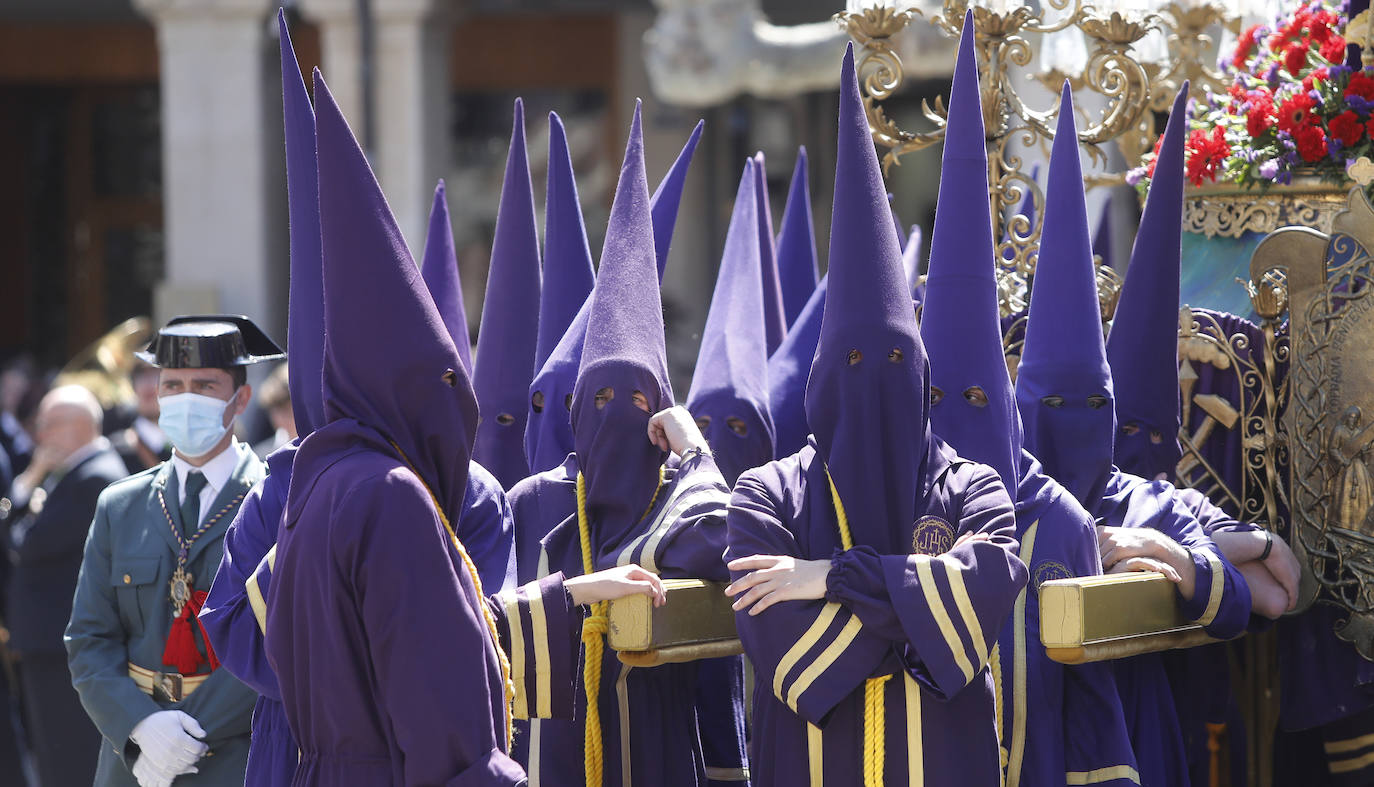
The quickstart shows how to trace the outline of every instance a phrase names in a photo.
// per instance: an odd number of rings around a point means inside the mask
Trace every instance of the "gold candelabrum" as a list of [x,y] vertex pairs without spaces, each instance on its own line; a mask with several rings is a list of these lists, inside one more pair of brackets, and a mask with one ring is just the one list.
[[[1042,110],[1030,106],[1018,92],[1012,75],[1031,64],[1035,52],[1027,35],[1081,31],[1092,45],[1080,74],[1047,73],[1039,76],[1055,93],[1066,78],[1075,91],[1092,90],[1108,102],[1100,117],[1080,131],[1079,138],[1095,164],[1106,164],[1105,143],[1116,141],[1127,161],[1137,163],[1155,142],[1155,113],[1166,110],[1184,80],[1224,91],[1222,75],[1205,63],[1213,41],[1204,32],[1217,23],[1238,27],[1216,0],[1174,2],[1157,12],[1102,10],[1082,0],[1044,0],[1039,11],[1016,0],[991,0],[973,8],[983,114],[989,157],[990,208],[997,237],[1002,238],[998,254],[1012,290],[1023,290],[1024,278],[1033,272],[1043,210],[1043,193],[1023,167],[1021,150],[1053,140],[1058,104]],[[927,133],[902,130],[880,104],[895,94],[904,81],[903,66],[892,39],[923,12],[917,9],[893,7],[890,0],[867,0],[867,7],[839,13],[835,17],[861,49],[857,63],[869,125],[876,143],[886,150],[883,161],[885,175],[907,153],[935,145],[943,139],[947,110],[938,97],[933,107],[922,101],[922,112],[936,127]],[[945,0],[940,13],[928,21],[946,35],[958,37],[969,0]],[[1165,36],[1170,57],[1163,63],[1143,62],[1131,48],[1155,28]],[[1088,186],[1124,183],[1124,172],[1085,177]],[[1024,214],[1006,215],[1029,194],[1036,208],[1034,225]]]

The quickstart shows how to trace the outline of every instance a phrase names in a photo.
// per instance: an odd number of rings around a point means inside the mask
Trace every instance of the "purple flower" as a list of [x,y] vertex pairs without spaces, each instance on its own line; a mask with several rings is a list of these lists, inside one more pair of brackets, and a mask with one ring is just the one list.
[[1146,167],[1140,166],[1127,171],[1125,175],[1125,182],[1132,187],[1136,186],[1145,178],[1146,172]]
[[1352,72],[1352,70],[1349,66],[1343,65],[1334,65],[1329,67],[1329,72],[1332,82],[1340,78],[1349,76]]
[[1265,80],[1271,88],[1277,88],[1279,82],[1278,78],[1279,64],[1275,62],[1273,62],[1266,71],[1264,77]]
[[1324,98],[1320,91],[1313,89],[1308,92],[1308,96],[1314,100],[1317,105],[1321,106],[1325,104]]
[[1260,164],[1258,170],[1259,176],[1267,180],[1274,180],[1280,169],[1279,161],[1276,159],[1270,159]]
[[1374,102],[1371,102],[1358,95],[1351,95],[1344,98],[1348,107],[1361,115],[1369,115],[1374,109]]

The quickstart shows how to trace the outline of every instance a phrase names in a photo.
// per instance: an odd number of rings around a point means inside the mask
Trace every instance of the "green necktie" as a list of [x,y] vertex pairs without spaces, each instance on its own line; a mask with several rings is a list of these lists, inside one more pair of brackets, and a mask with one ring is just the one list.
[[202,472],[192,471],[187,474],[185,482],[185,495],[180,508],[180,515],[183,531],[188,536],[193,534],[198,530],[200,523],[200,494],[208,482]]

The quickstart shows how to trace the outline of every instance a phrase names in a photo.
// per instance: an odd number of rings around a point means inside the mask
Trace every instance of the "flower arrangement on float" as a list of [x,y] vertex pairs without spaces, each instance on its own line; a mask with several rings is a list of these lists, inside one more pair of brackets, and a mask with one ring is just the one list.
[[[1233,79],[1226,92],[1197,95],[1189,102],[1190,126],[1185,155],[1187,180],[1194,186],[1222,182],[1249,189],[1291,183],[1295,173],[1333,183],[1347,183],[1347,163],[1374,152],[1374,66],[1355,69],[1346,64],[1346,7],[1328,0],[1316,0],[1300,4],[1270,24],[1257,24],[1242,32],[1233,51],[1218,66]],[[1162,136],[1140,166],[1128,172],[1126,181],[1145,193]]]

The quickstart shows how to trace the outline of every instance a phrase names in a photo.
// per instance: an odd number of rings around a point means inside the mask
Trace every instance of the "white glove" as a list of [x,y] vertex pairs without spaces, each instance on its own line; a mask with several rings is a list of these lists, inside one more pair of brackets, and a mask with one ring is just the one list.
[[141,748],[141,752],[135,763],[133,772],[141,787],[167,787],[176,776],[194,771],[193,766],[208,750],[208,746],[196,738],[203,738],[206,733],[194,718],[183,712],[169,710],[152,713],[134,727],[129,739]]
[[134,776],[140,787],[170,787],[178,775],[199,773],[195,766],[189,766],[179,773],[175,773],[163,770],[144,755],[140,755],[136,760],[132,770]]

